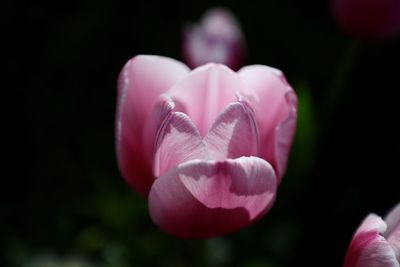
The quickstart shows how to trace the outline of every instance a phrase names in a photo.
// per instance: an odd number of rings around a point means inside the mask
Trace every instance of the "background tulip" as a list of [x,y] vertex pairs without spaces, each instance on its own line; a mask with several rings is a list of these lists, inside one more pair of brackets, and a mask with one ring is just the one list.
[[355,234],[348,249],[344,264],[344,267],[400,267],[400,203],[386,216],[385,220],[374,214],[370,214],[363,222],[358,229]]
[[245,67],[237,73],[222,65],[208,64],[190,71],[181,63],[168,58],[153,56],[137,56],[129,61],[121,72],[119,85],[116,121],[116,134],[117,152],[120,169],[125,178],[134,189],[145,195],[149,194],[149,207],[151,218],[160,228],[173,235],[183,237],[208,237],[223,234],[237,230],[255,221],[268,211],[275,198],[276,188],[284,172],[287,158],[295,130],[297,103],[296,96],[280,71],[269,67],[258,65]]
[[224,8],[213,8],[206,12],[202,18],[200,24],[190,24],[185,27],[183,31],[183,51],[184,59],[190,67],[196,67],[211,62],[224,64],[233,69],[238,69],[243,63],[245,48],[244,38],[239,23],[231,12]]
[[396,0],[333,0],[332,3],[334,15],[339,26],[347,33],[355,37],[370,39],[383,39],[392,37],[400,33],[400,1]]

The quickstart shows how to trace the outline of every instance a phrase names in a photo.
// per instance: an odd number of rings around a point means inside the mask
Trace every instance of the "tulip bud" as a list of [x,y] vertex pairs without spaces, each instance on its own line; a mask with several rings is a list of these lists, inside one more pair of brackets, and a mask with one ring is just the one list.
[[332,0],[332,6],[333,12],[337,22],[341,29],[345,32],[356,38],[369,39],[387,39],[393,37],[400,32],[400,0]]
[[297,97],[281,71],[267,66],[257,65],[247,66],[236,72],[223,65],[211,63],[191,70],[182,63],[169,58],[143,55],[130,59],[121,72],[118,87],[116,122],[116,155],[121,173],[132,188],[148,198],[150,216],[154,223],[167,233],[180,237],[203,238],[216,236],[232,232],[247,226],[256,221],[269,211],[274,202],[278,186],[285,171],[287,161],[296,126],[297,110]]
[[188,65],[193,68],[210,62],[219,63],[226,65],[232,69],[237,69],[242,65],[244,57],[244,40],[242,31],[238,22],[229,10],[222,8],[214,8],[205,13],[200,24],[191,24],[186,26],[183,31],[183,56]]
[[354,235],[347,252],[344,264],[344,267],[400,267],[400,202],[385,218],[385,220],[374,214],[370,214],[362,223]]

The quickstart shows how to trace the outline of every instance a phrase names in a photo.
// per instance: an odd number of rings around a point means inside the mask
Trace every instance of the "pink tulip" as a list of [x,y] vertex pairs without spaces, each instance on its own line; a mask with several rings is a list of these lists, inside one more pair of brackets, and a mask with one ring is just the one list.
[[154,56],[137,56],[127,62],[120,75],[118,89],[118,98],[116,118],[116,147],[119,167],[125,179],[135,190],[148,197],[150,215],[155,224],[172,235],[183,237],[207,237],[219,235],[234,231],[246,226],[258,219],[269,210],[275,198],[276,188],[285,170],[287,158],[294,134],[296,121],[297,98],[281,71],[263,65],[246,66],[236,73],[224,65],[208,64],[190,71],[184,64],[169,58]]
[[203,17],[199,25],[189,25],[184,28],[183,37],[183,50],[184,58],[190,67],[197,67],[211,62],[224,64],[233,69],[238,69],[242,64],[244,56],[244,41],[243,34],[239,25],[233,14],[229,10],[222,8],[215,8],[208,11]]
[[400,0],[332,0],[333,11],[338,25],[347,33],[355,37],[369,39],[386,39],[394,36],[400,33]]
[[344,264],[344,267],[400,267],[400,202],[386,217],[384,222],[378,215],[370,214],[363,222],[358,229],[355,234],[348,249]]

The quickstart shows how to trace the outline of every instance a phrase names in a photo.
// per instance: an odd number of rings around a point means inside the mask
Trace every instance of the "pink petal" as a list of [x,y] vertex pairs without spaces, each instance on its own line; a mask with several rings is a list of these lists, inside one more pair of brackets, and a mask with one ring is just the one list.
[[194,160],[181,164],[158,178],[153,184],[149,197],[149,208],[151,217],[154,223],[171,235],[188,238],[210,237],[224,234],[237,230],[250,224],[268,211],[272,204],[276,193],[276,178],[272,167],[264,160],[254,157],[242,157],[237,159],[221,161]]
[[374,214],[369,214],[364,220],[359,227],[356,232],[356,235],[360,233],[367,232],[373,232],[378,234],[382,234],[386,232],[387,228],[387,227],[386,223],[382,220],[382,218]]
[[178,112],[174,112],[168,115],[163,122],[157,134],[155,146],[155,152],[153,170],[154,175],[158,176],[166,172],[180,163],[193,159],[202,159],[207,157],[207,151],[197,130],[190,119],[184,113]]
[[155,142],[157,135],[165,120],[170,117],[172,113],[175,108],[175,104],[172,100],[168,95],[163,94],[159,98],[159,102],[155,103],[153,109],[148,116],[144,126],[142,146],[144,154],[142,156],[149,162],[153,161],[155,150]]
[[204,139],[210,154],[210,158],[214,160],[222,160],[228,158],[237,158],[243,156],[258,156],[258,133],[253,111],[245,102],[236,102],[229,105],[218,117]]
[[400,262],[400,202],[396,207],[391,210],[385,219],[386,222],[388,227],[385,236],[388,240],[389,243],[392,247],[396,255],[398,261]]
[[227,67],[222,65],[212,64],[208,64],[192,71],[185,79],[178,83],[169,90],[168,93],[174,101],[177,101],[183,104],[187,115],[191,118],[202,136],[206,136],[205,135],[217,117],[230,102],[237,100],[235,94],[243,85],[238,75]]
[[294,135],[296,126],[297,108],[297,98],[293,90],[287,82],[281,71],[270,67],[257,65],[243,67],[238,73],[245,84],[245,89],[241,92],[250,102],[255,111],[260,135],[260,156],[270,162],[276,171],[279,181],[285,171],[287,160]]
[[[229,104],[224,111],[220,114],[203,140],[192,121],[184,113],[176,112],[171,112],[171,106],[174,104],[163,98],[154,111],[154,119],[149,120],[149,124],[153,126],[151,129],[158,129],[155,147],[155,152],[153,174],[158,176],[179,164],[192,159],[202,159],[223,160],[229,158],[237,158],[243,156],[258,155],[258,135],[254,115],[251,109],[246,103],[236,102]],[[145,136],[154,136],[151,130]],[[152,144],[153,138],[146,142]],[[159,118],[163,118],[162,122]]]
[[189,70],[185,65],[177,61],[167,58],[156,56],[137,56],[126,63],[119,77],[117,103],[116,122],[116,146],[118,163],[122,174],[128,183],[141,194],[146,195],[150,189],[152,180],[151,165],[143,156],[142,139],[142,131],[149,112],[160,94],[169,89],[172,85],[186,76]]
[[373,214],[368,216],[357,230],[349,247],[345,258],[344,267],[399,267],[399,263],[396,259],[394,252],[390,245],[387,241],[381,234],[386,231],[386,223],[379,217]]

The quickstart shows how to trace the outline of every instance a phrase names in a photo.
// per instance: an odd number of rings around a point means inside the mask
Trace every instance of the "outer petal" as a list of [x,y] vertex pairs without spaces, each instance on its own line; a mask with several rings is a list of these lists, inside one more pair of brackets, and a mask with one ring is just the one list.
[[241,89],[243,85],[241,80],[237,74],[225,66],[216,64],[207,64],[192,71],[185,79],[178,83],[169,90],[168,93],[174,101],[177,101],[183,104],[187,115],[189,116],[197,127],[202,137],[205,135],[219,114],[224,109],[227,104],[236,100],[235,93]]
[[141,194],[146,195],[150,188],[152,179],[151,168],[151,163],[146,160],[143,156],[144,152],[142,146],[142,131],[149,112],[159,95],[169,89],[172,85],[186,76],[189,71],[185,65],[172,59],[156,56],[137,56],[127,62],[120,74],[118,88],[116,119],[116,148],[118,162],[120,170],[126,181]]
[[399,267],[399,264],[396,258],[393,250],[385,238],[380,234],[386,232],[386,223],[379,217],[371,213],[364,221],[356,232],[350,245],[347,252],[344,264],[344,267]]
[[389,243],[392,247],[396,255],[398,261],[400,262],[400,202],[394,209],[389,212],[385,219],[386,222],[388,227],[386,232],[384,236],[387,238]]
[[201,159],[224,160],[228,158],[237,158],[243,156],[258,155],[258,134],[253,112],[247,104],[242,102],[230,103],[218,117],[204,139],[202,139],[194,124],[184,113],[170,111],[171,103],[166,100],[162,100],[154,111],[155,117],[164,117],[163,122],[157,123],[158,119],[150,120],[149,123],[159,125],[155,146],[155,152],[153,170],[155,176],[158,176],[169,170],[179,164],[192,159]]
[[287,160],[295,132],[297,115],[297,97],[280,70],[260,65],[246,66],[238,72],[245,84],[244,90],[242,92],[248,99],[255,111],[260,135],[260,155],[273,165],[279,180],[285,172]]
[[209,161],[193,160],[182,164],[161,176],[153,184],[149,197],[149,209],[152,220],[162,229],[171,235],[189,238],[208,237],[220,235],[237,230],[248,225],[265,213],[272,205],[276,191],[276,178],[272,167],[265,161],[259,158],[251,157],[243,157],[235,160],[217,161]]

